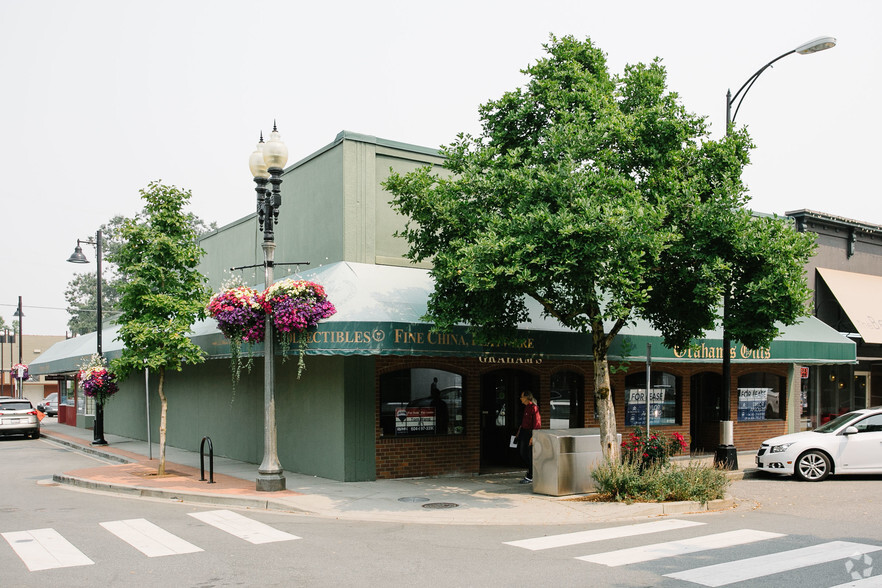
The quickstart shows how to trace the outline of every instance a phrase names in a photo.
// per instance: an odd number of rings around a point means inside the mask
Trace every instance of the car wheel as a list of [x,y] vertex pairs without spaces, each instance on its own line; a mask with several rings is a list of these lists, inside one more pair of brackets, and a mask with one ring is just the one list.
[[827,455],[820,451],[812,450],[804,453],[797,460],[795,470],[795,474],[800,480],[807,481],[821,481],[825,479],[829,476],[831,468],[830,460]]

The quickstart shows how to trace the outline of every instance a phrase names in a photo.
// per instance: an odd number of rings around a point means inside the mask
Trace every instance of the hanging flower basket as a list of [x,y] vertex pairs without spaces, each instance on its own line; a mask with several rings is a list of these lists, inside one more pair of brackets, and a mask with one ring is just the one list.
[[[212,297],[207,307],[208,314],[217,320],[219,330],[230,340],[231,358],[231,367],[234,391],[240,377],[242,364],[241,359],[241,343],[258,343],[264,341],[265,331],[266,309],[262,294],[253,288],[242,285],[227,286]],[[245,367],[250,370],[251,356]]]
[[12,373],[12,377],[24,381],[29,379],[28,365],[20,363],[16,363],[11,367]]
[[316,327],[320,320],[328,318],[336,313],[335,307],[328,299],[323,287],[311,281],[286,279],[272,285],[264,292],[264,299],[270,311],[275,328],[279,332],[284,354],[286,354],[289,343],[288,334],[293,335],[299,347],[298,379],[305,367],[304,360],[305,350],[307,346],[307,337],[299,336],[309,329]]
[[92,356],[89,362],[83,366],[78,373],[78,377],[85,396],[95,398],[98,403],[103,404],[114,394],[119,390],[116,380],[116,375],[107,369],[103,357],[96,354]]

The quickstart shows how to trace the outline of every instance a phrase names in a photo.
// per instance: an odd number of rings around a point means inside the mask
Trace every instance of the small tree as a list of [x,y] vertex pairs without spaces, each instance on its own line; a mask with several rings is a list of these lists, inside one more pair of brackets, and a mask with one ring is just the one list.
[[205,317],[205,307],[210,296],[205,277],[195,270],[204,252],[197,244],[198,234],[189,218],[182,210],[191,197],[191,192],[153,182],[140,194],[146,202],[143,214],[124,222],[120,231],[121,243],[110,259],[126,278],[120,285],[120,338],[125,346],[121,357],[113,361],[113,370],[123,378],[146,367],[158,371],[158,392],[161,403],[159,475],[165,474],[165,451],[168,404],[164,389],[166,369],[180,371],[183,365],[204,362],[204,353],[187,337],[195,320]]

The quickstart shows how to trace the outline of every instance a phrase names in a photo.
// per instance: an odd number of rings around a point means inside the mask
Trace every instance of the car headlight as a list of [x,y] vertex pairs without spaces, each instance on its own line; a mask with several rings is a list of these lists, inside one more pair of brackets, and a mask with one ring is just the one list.
[[780,453],[785,452],[788,448],[794,444],[794,443],[790,442],[792,443],[787,443],[779,445],[773,446],[771,447],[770,452],[771,453]]

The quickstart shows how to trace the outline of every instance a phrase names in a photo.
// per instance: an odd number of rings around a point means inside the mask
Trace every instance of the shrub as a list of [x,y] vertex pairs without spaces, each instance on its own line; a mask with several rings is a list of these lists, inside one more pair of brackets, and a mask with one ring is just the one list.
[[669,459],[687,447],[686,441],[680,433],[674,433],[666,437],[662,434],[656,433],[649,433],[637,426],[627,439],[622,442],[623,456],[628,459],[642,463],[644,468],[657,464],[669,464]]
[[686,466],[672,466],[659,463],[645,464],[642,459],[627,458],[621,462],[606,461],[595,468],[593,474],[597,491],[602,497],[612,501],[635,502],[695,501],[703,503],[713,500],[723,498],[730,482],[726,470],[702,465],[696,462],[691,462]]

